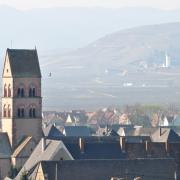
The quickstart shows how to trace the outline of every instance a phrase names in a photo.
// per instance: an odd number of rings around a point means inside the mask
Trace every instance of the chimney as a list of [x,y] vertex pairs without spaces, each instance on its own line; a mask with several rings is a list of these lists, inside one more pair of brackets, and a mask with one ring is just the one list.
[[120,140],[120,144],[122,152],[125,152],[126,151],[126,147],[124,146],[126,146],[125,137],[122,137],[121,135]]
[[145,148],[147,156],[150,157],[151,155],[151,148],[150,150],[151,146],[151,141],[146,140],[145,143]]
[[170,145],[166,140],[165,144],[165,148],[167,155],[169,155],[170,149]]
[[162,127],[160,125],[160,137],[162,134]]
[[41,146],[42,144],[42,152],[44,152],[46,147],[46,140],[44,136],[41,141],[42,141],[41,144],[42,142]]
[[79,146],[81,153],[84,153],[84,149],[85,143],[83,138],[79,138]]
[[145,142],[145,149],[148,154],[149,147],[147,146],[149,145],[147,139]]

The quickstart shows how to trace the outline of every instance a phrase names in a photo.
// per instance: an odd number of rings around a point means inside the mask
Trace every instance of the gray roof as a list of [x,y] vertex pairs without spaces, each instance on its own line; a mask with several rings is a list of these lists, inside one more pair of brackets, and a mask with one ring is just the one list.
[[80,149],[79,142],[79,137],[69,137],[65,136],[59,138],[64,144],[68,150],[71,154],[74,159],[121,159],[126,157],[126,155],[125,153],[121,151],[121,148],[119,142],[119,137],[109,136],[105,136],[101,137],[95,136],[84,137],[80,138],[83,139],[84,143],[84,152],[82,153]]
[[43,128],[43,132],[45,137],[50,138],[62,136],[64,136],[60,131],[59,129],[54,126],[54,125],[51,124],[47,126],[48,127]]
[[7,49],[7,54],[9,58],[12,75],[14,77],[26,77],[24,76],[33,77],[41,77],[41,75],[39,63],[37,52],[37,50],[35,49],[31,50],[19,49]]
[[0,132],[0,158],[10,158],[11,154],[11,148],[9,140],[7,133],[4,133]]
[[151,136],[151,138],[153,142],[180,142],[180,137],[174,130],[169,128],[165,128],[161,127],[162,128],[158,128]]
[[46,178],[53,180],[84,180],[82,179],[91,180],[109,180],[113,177],[133,179],[136,177],[143,177],[143,180],[155,180],[174,179],[174,173],[176,169],[176,165],[174,159],[136,159],[134,160],[85,160],[63,161],[45,161],[41,162],[41,165],[44,175],[46,174]]
[[68,136],[90,136],[91,135],[89,127],[83,126],[65,126],[64,128],[65,134],[63,135]]
[[33,167],[39,162],[43,160],[49,160],[47,161],[54,160],[60,160],[60,159],[57,155],[57,154],[62,148],[65,149],[69,157],[73,159],[71,155],[70,155],[68,151],[62,142],[63,141],[51,140],[45,140],[45,148],[46,149],[42,150],[42,145],[43,137],[32,153],[28,160],[27,160],[16,178],[17,180],[24,171],[28,171]]

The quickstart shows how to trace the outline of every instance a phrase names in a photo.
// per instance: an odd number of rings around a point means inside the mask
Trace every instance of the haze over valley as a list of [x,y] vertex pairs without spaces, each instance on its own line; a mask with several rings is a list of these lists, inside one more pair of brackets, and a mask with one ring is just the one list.
[[[43,97],[43,108],[46,110],[88,109],[89,110],[101,107],[112,106],[118,106],[126,104],[142,103],[147,104],[166,104],[171,103],[179,105],[180,93],[180,25],[179,21],[180,10],[162,10],[150,8],[121,8],[117,9],[103,8],[79,8],[75,7],[69,8],[58,8],[36,9],[25,11],[18,10],[5,6],[0,6],[0,20],[6,16],[7,21],[1,21],[2,32],[0,35],[0,43],[1,57],[3,57],[6,47],[19,48],[32,48],[36,47],[38,51],[42,73]],[[170,63],[169,67],[165,67],[166,55],[170,59]]]

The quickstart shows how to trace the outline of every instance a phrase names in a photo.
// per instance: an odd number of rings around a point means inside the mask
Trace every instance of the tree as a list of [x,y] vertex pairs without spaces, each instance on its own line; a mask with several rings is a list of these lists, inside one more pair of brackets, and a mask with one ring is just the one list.
[[28,178],[27,171],[25,171],[23,172],[22,173],[20,177],[20,180],[28,180]]
[[13,179],[14,178],[17,176],[18,172],[17,168],[15,166],[11,165],[10,170],[8,174],[9,177]]

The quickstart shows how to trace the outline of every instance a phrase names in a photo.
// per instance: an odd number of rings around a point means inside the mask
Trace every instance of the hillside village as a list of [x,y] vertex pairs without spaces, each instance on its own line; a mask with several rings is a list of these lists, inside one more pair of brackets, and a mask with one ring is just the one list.
[[42,112],[41,77],[41,72],[39,64],[38,54],[36,49],[27,50],[23,49],[7,49],[4,61],[2,80],[3,91],[2,98],[2,111],[0,141],[0,179],[11,180],[9,179],[21,180],[25,179],[38,180],[78,180],[82,179],[91,180],[161,180],[172,179],[176,180],[180,179],[180,146],[179,111],[171,108],[164,112],[160,107],[152,108],[150,111],[141,111],[147,108],[141,106],[127,107],[122,110],[111,108],[104,108],[94,112],[87,112],[83,110],[74,110],[70,112]]

